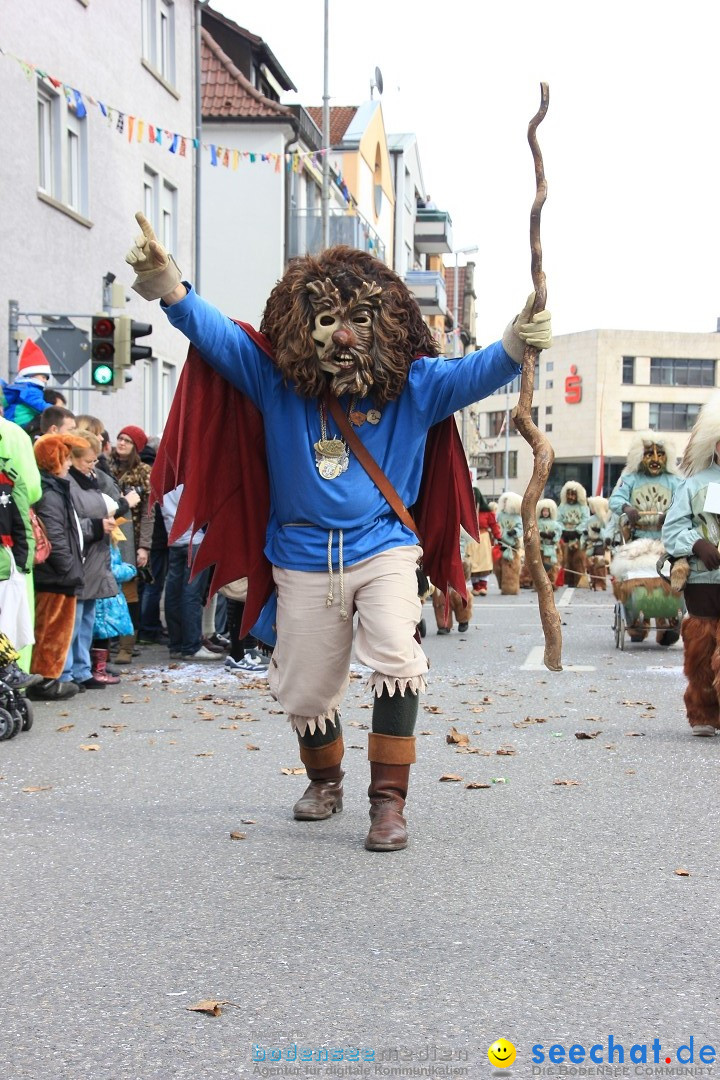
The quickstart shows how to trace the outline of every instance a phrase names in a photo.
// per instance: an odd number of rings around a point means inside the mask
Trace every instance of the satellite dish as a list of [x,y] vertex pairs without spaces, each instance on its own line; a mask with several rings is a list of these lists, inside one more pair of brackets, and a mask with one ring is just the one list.
[[377,89],[380,96],[383,92],[383,81],[382,74],[378,66],[375,67],[374,78],[371,82],[370,88],[371,101],[373,97],[373,90]]

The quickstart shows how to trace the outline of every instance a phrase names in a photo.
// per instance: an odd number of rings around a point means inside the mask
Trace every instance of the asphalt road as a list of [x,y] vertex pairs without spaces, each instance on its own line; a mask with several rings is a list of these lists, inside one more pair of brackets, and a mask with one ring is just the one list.
[[[435,636],[432,607],[426,604],[431,681],[418,724],[419,751],[407,807],[412,841],[403,853],[367,853],[366,734],[371,715],[362,671],[356,671],[343,710],[347,754],[345,812],[324,823],[298,823],[289,814],[306,778],[280,771],[299,766],[293,735],[262,682],[238,678],[211,665],[169,666],[162,649],[148,649],[120,687],[86,694],[66,704],[37,704],[34,729],[0,745],[0,888],[4,915],[0,940],[0,1077],[4,1080],[218,1080],[253,1076],[492,1076],[487,1047],[501,1036],[516,1045],[516,1064],[494,1075],[533,1076],[532,1046],[577,1046],[606,1064],[608,1037],[624,1047],[624,1064],[636,1076],[629,1050],[659,1038],[668,1075],[678,1068],[676,1050],[693,1036],[694,1067],[703,1044],[720,1049],[717,928],[720,877],[717,815],[720,739],[692,739],[683,713],[682,646],[663,649],[652,640],[618,651],[613,640],[611,594],[560,591],[565,670],[549,674],[537,660],[542,640],[535,596],[500,597],[493,586],[465,635]],[[188,1009],[204,1000],[224,1002],[217,1017]],[[446,741],[452,728],[470,739],[466,747]]]

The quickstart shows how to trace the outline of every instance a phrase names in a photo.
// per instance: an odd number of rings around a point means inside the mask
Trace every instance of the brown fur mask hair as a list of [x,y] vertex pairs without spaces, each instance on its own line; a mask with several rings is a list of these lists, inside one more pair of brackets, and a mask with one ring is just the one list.
[[366,283],[379,285],[383,291],[373,320],[372,371],[368,373],[372,380],[371,395],[378,407],[398,397],[404,387],[411,362],[417,356],[438,356],[438,350],[416,302],[403,282],[389,267],[368,253],[345,246],[335,246],[315,256],[307,256],[293,262],[271,293],[266,305],[260,329],[268,338],[273,348],[275,362],[287,381],[293,381],[300,396],[311,398],[321,396],[327,387],[326,375],[320,368],[313,335],[316,312],[312,303],[311,283],[330,280],[344,302],[350,301]]

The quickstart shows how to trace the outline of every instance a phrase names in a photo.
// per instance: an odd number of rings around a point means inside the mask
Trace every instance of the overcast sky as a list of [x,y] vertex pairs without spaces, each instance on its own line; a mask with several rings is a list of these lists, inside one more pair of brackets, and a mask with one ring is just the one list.
[[[542,219],[543,264],[556,334],[599,328],[712,332],[720,315],[718,127],[720,123],[720,0],[602,0],[364,0],[329,0],[329,87],[332,105],[358,105],[368,100],[374,67],[380,67],[384,84],[382,103],[387,132],[411,131],[417,134],[425,187],[439,207],[451,212],[455,248],[477,245],[478,337],[482,343],[496,338],[530,291],[529,213],[536,186],[526,127],[539,105],[541,80],[550,84],[550,109],[538,132],[549,188]],[[322,105],[324,0],[210,0],[213,7],[264,39],[299,90],[282,99],[306,105]]]

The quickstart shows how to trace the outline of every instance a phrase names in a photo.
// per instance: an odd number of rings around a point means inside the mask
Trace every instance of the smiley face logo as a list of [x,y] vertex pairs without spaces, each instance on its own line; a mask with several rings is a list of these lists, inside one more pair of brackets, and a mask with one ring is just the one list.
[[500,1068],[506,1068],[510,1066],[514,1063],[516,1056],[516,1051],[514,1045],[506,1039],[502,1038],[495,1041],[488,1049],[488,1057],[491,1064]]

